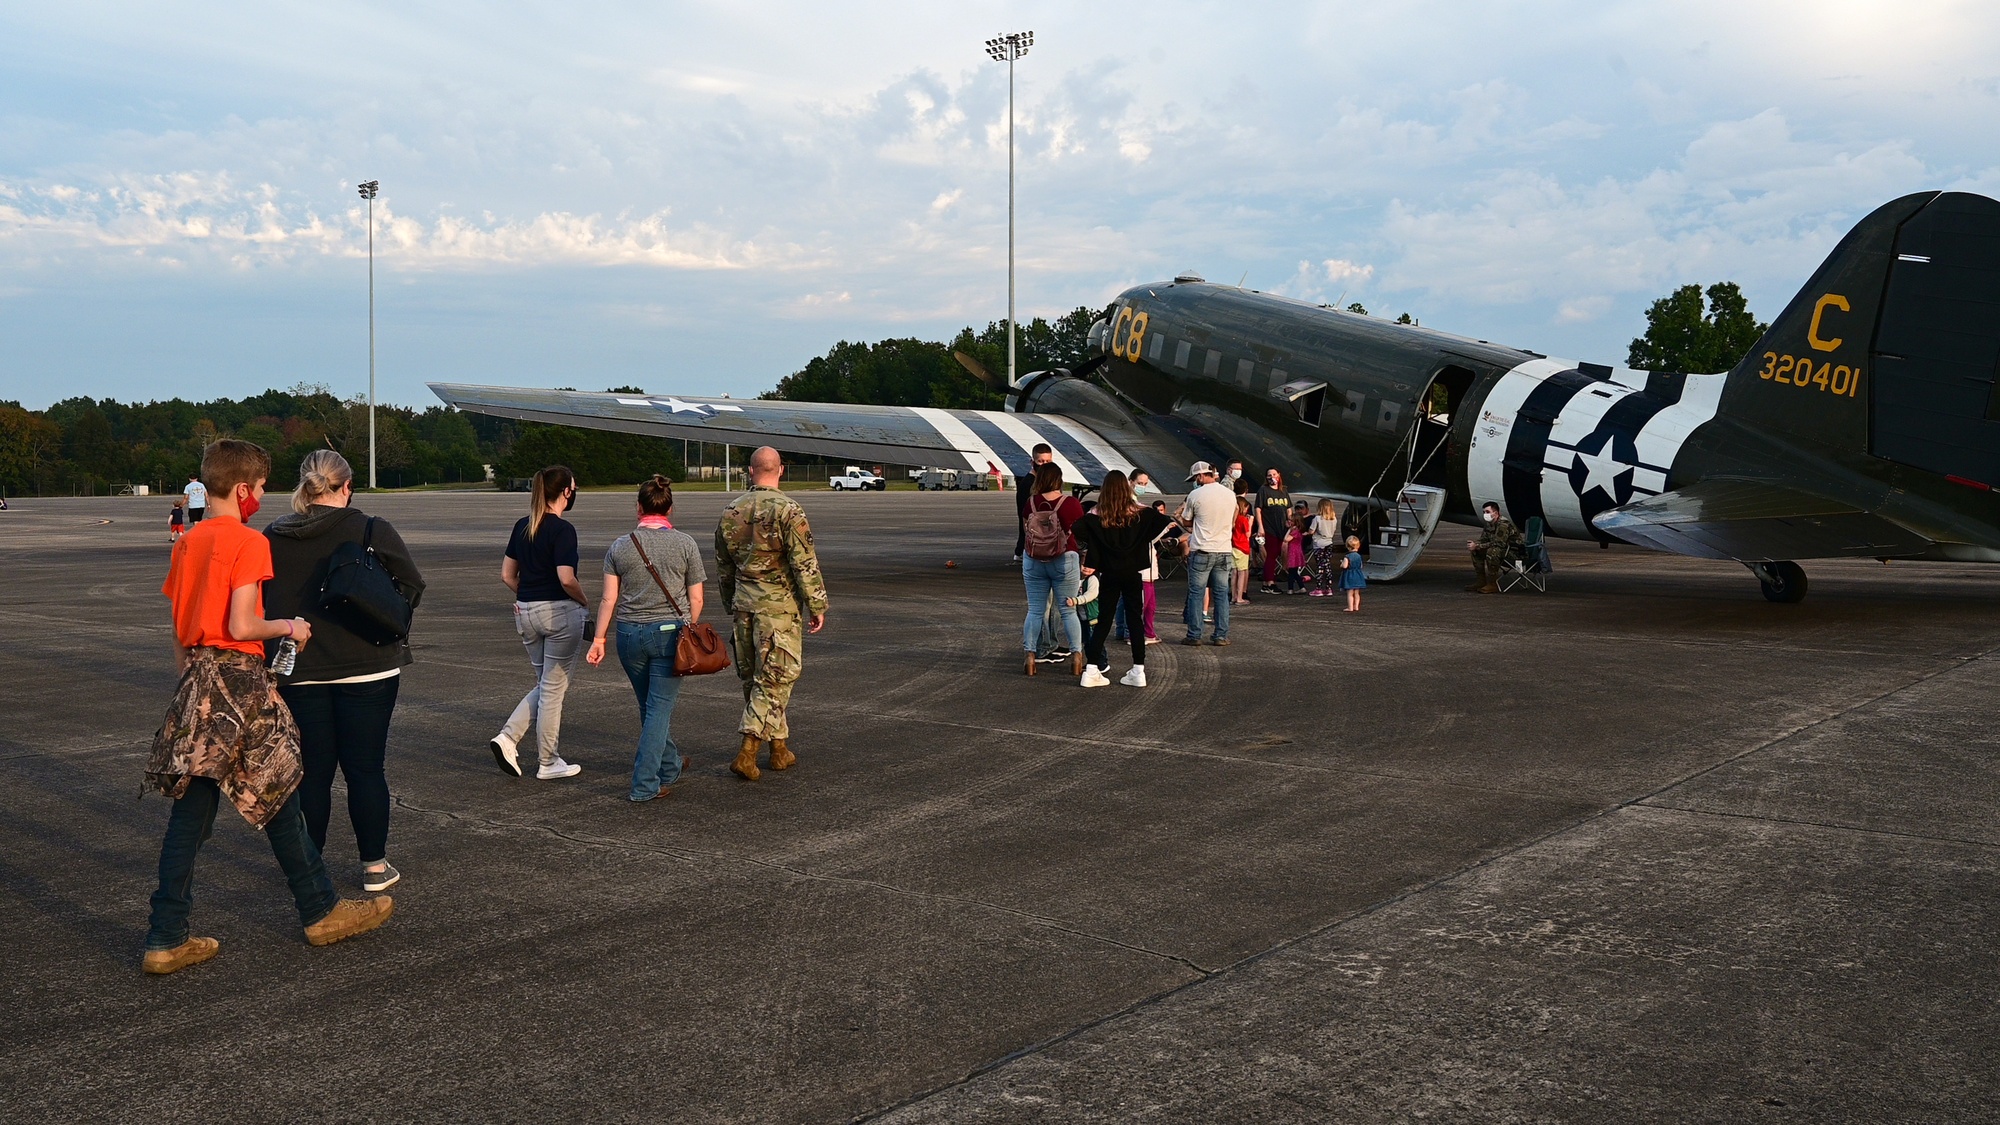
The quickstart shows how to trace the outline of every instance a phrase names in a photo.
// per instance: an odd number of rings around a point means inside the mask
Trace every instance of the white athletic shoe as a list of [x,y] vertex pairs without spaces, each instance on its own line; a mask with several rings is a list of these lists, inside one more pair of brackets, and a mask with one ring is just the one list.
[[516,778],[523,774],[518,759],[517,744],[503,732],[491,739],[489,745],[500,768]]
[[581,772],[581,765],[568,763],[559,756],[547,764],[540,767],[537,774],[538,779],[545,780],[559,779],[574,776]]
[[1086,664],[1080,680],[1080,686],[1087,688],[1106,686],[1111,682],[1105,674],[1106,669],[1101,669],[1094,665]]
[[1135,665],[1119,681],[1122,685],[1138,688],[1143,688],[1147,686],[1145,667],[1141,665]]

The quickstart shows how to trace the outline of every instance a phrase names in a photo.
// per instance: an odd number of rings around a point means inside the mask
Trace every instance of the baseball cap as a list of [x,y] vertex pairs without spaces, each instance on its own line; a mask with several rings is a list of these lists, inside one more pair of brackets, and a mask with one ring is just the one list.
[[1218,471],[1209,463],[1205,461],[1196,461],[1191,466],[1187,479],[1192,480],[1201,475],[1206,474],[1219,475]]

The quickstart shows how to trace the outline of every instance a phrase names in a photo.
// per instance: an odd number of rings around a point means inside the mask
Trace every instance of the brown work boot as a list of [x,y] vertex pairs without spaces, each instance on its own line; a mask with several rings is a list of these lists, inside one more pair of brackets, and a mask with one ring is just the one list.
[[1500,590],[1496,583],[1488,582],[1477,589],[1477,593],[1488,594],[1499,594]]
[[782,771],[791,767],[796,761],[796,755],[789,750],[786,738],[773,738],[771,742],[771,750],[769,758],[769,768],[775,771]]
[[1484,587],[1482,582],[1476,581],[1464,588],[1465,592],[1476,593],[1482,592]]
[[760,778],[761,773],[756,764],[756,759],[761,742],[760,737],[752,733],[745,733],[742,737],[742,743],[738,754],[731,766],[731,770],[746,780],[755,781]]
[[305,928],[305,936],[312,946],[325,946],[373,930],[385,922],[393,912],[393,899],[384,895],[365,899],[344,899],[323,919]]
[[190,937],[179,945],[169,950],[150,950],[145,952],[142,962],[143,971],[147,974],[160,975],[168,974],[209,960],[219,952],[219,941],[213,938],[201,937]]

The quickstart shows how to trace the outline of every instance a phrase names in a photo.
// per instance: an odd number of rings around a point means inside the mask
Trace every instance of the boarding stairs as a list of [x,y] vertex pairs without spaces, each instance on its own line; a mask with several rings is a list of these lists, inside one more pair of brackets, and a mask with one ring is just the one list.
[[1389,582],[1400,578],[1413,566],[1437,528],[1445,506],[1446,494],[1443,489],[1409,483],[1398,492],[1394,504],[1381,510],[1371,522],[1372,537],[1364,566],[1364,573],[1369,582]]

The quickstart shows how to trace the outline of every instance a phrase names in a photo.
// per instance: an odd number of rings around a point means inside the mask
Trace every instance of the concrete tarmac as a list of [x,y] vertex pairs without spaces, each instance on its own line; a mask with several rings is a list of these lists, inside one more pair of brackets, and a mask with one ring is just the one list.
[[[727,773],[741,697],[732,673],[687,682],[673,724],[692,771],[668,800],[624,801],[638,715],[630,687],[613,664],[586,670],[570,695],[561,744],[582,775],[559,783],[503,776],[485,744],[531,681],[496,570],[522,495],[442,493],[363,498],[404,533],[429,579],[390,744],[397,916],[380,932],[320,950],[305,945],[269,848],[226,808],[198,866],[195,930],[223,940],[217,960],[168,978],[144,978],[138,961],[167,801],[139,794],[141,765],[174,683],[164,599],[165,501],[22,499],[0,517],[0,899],[9,965],[0,983],[0,1118],[9,1121],[1580,1121],[1967,1121],[2000,1119],[2000,768],[1993,723],[2000,664],[2000,568],[1812,562],[1806,603],[1774,607],[1740,566],[1558,543],[1549,594],[1468,595],[1460,529],[1445,528],[1408,582],[1369,589],[1358,617],[1332,599],[1263,597],[1236,612],[1229,649],[1178,647],[1179,584],[1163,585],[1150,688],[1082,690],[1065,674],[1023,677],[1009,496],[804,493],[833,594],[828,629],[812,639],[791,715],[799,767],[750,785]],[[631,524],[626,494],[587,493],[576,516],[593,600],[603,547]],[[326,855],[338,886],[358,895],[358,859],[338,798]],[[689,493],[676,515],[706,545],[724,496]]]

